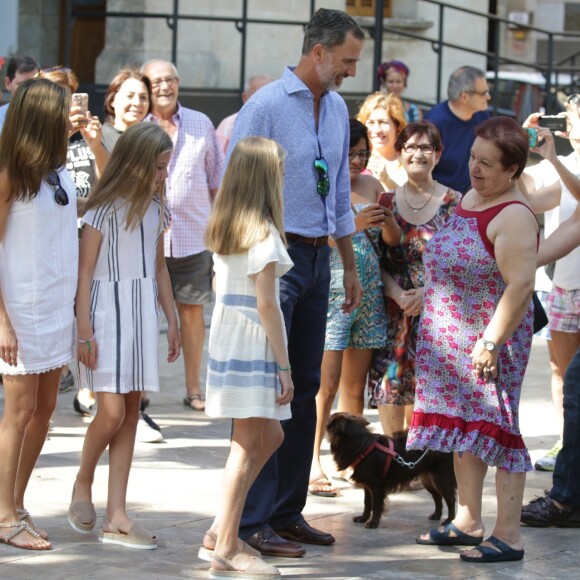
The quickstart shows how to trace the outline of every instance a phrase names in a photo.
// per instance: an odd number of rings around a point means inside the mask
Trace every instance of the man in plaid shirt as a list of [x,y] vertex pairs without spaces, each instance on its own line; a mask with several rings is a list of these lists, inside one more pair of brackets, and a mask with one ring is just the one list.
[[164,129],[173,140],[174,150],[168,170],[166,193],[171,216],[171,227],[165,235],[165,254],[179,316],[181,340],[184,358],[186,379],[186,395],[183,401],[185,405],[200,411],[205,410],[205,398],[200,389],[199,375],[205,334],[203,307],[211,298],[212,259],[204,244],[204,235],[213,200],[216,195],[222,172],[223,156],[214,127],[209,118],[200,112],[182,107],[178,101],[179,77],[175,66],[170,62],[162,60],[152,60],[143,65],[143,72],[151,79],[153,104],[150,120]]

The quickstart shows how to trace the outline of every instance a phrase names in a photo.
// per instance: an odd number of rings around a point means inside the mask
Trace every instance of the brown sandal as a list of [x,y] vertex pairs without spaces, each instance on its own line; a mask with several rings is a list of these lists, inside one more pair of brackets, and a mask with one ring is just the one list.
[[199,411],[205,411],[205,396],[202,394],[195,394],[186,396],[183,400],[183,404],[188,407],[194,410]]

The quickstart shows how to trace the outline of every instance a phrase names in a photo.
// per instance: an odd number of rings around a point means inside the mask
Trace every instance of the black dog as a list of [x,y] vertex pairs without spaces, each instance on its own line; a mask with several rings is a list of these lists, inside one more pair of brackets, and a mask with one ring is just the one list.
[[369,423],[365,418],[347,413],[333,413],[327,424],[327,433],[333,458],[339,470],[344,470],[350,466],[355,466],[351,479],[364,488],[364,513],[352,519],[356,522],[366,522],[366,528],[377,528],[383,511],[385,496],[399,490],[419,475],[424,488],[432,495],[435,505],[435,511],[429,516],[429,520],[441,520],[443,506],[441,499],[445,500],[448,510],[448,517],[443,524],[451,522],[455,516],[456,491],[457,487],[453,465],[453,454],[431,451],[412,469],[400,465],[393,457],[388,467],[389,455],[386,451],[392,444],[394,452],[407,462],[417,461],[423,453],[422,451],[405,451],[407,433],[397,434],[392,440],[388,436],[372,434],[367,427]]

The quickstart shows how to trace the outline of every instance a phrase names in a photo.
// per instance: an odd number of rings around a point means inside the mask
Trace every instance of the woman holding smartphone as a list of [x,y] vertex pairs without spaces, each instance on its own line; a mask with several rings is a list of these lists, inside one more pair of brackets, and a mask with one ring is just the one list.
[[337,392],[340,388],[339,410],[362,415],[364,403],[364,388],[374,349],[384,346],[387,323],[382,295],[382,284],[380,276],[378,239],[382,236],[391,244],[398,243],[401,232],[393,217],[393,213],[379,204],[383,189],[381,183],[370,175],[363,173],[371,154],[368,134],[365,125],[354,119],[350,119],[350,132],[349,164],[351,184],[351,205],[355,220],[356,231],[352,238],[357,270],[364,292],[360,306],[349,314],[343,312],[344,295],[342,262],[336,248],[332,248],[330,261],[331,267],[331,277],[326,336],[321,372],[321,386],[316,398],[317,421],[314,450],[309,489],[312,494],[333,497],[338,493],[325,475],[320,462],[320,448],[330,411]]
[[407,173],[408,181],[390,193],[394,217],[403,234],[394,245],[383,236],[380,243],[382,252],[381,265],[389,275],[384,276],[388,325],[386,346],[375,352],[369,377],[370,406],[378,408],[382,427],[385,434],[391,436],[405,427],[405,417],[409,422],[412,415],[415,391],[415,349],[419,320],[423,299],[424,271],[422,256],[425,245],[437,230],[442,227],[453,212],[461,195],[433,179],[432,173],[442,153],[443,145],[437,128],[427,120],[408,124],[398,136],[394,146],[401,164]]

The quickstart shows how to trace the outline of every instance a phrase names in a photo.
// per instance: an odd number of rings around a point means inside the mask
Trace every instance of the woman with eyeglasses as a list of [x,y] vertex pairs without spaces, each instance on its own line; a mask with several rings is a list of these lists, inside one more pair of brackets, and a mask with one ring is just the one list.
[[368,161],[367,168],[370,173],[381,182],[384,191],[392,191],[396,187],[404,184],[407,178],[407,174],[401,164],[394,146],[398,136],[407,124],[401,100],[398,96],[391,94],[387,95],[381,92],[377,92],[368,96],[362,105],[356,118],[367,127],[372,153]]
[[104,147],[110,153],[120,136],[127,128],[143,121],[150,111],[152,102],[151,91],[151,83],[148,77],[136,70],[129,68],[123,68],[115,76],[109,85],[104,100],[104,108],[106,116],[106,121],[102,129]]
[[0,425],[0,543],[31,550],[46,550],[51,548],[47,533],[37,527],[24,506],[25,491],[48,432],[50,420],[56,404],[62,367],[74,357],[74,301],[77,281],[78,249],[76,220],[75,187],[65,167],[70,108],[68,91],[53,82],[43,79],[31,79],[23,83],[13,95],[0,140],[0,369],[4,382],[4,412]]
[[422,257],[425,246],[430,239],[445,223],[456,207],[461,195],[433,179],[432,173],[441,155],[443,147],[437,128],[426,120],[408,124],[398,136],[395,146],[400,161],[408,176],[408,181],[391,194],[392,211],[403,234],[395,244],[381,243],[382,253],[382,266],[389,275],[385,277],[386,308],[388,321],[386,347],[375,352],[369,377],[369,402],[371,407],[378,407],[383,432],[389,436],[405,428],[405,418],[409,424],[412,415],[415,393],[415,348],[424,288],[424,269]]
[[358,276],[363,288],[363,297],[360,306],[349,314],[343,312],[344,295],[342,263],[336,247],[332,247],[330,260],[331,276],[325,345],[322,363],[320,389],[316,398],[317,418],[314,449],[309,488],[311,494],[330,497],[337,496],[337,491],[325,475],[320,460],[320,448],[329,416],[336,394],[340,389],[339,410],[362,415],[364,404],[364,388],[374,349],[384,346],[387,322],[382,294],[382,284],[380,276],[378,240],[382,237],[392,244],[396,244],[400,238],[401,232],[393,217],[393,213],[378,203],[383,188],[380,182],[369,174],[362,174],[370,156],[370,145],[366,127],[359,121],[350,119],[349,167],[351,184],[351,205],[355,221],[356,231],[352,238]]

